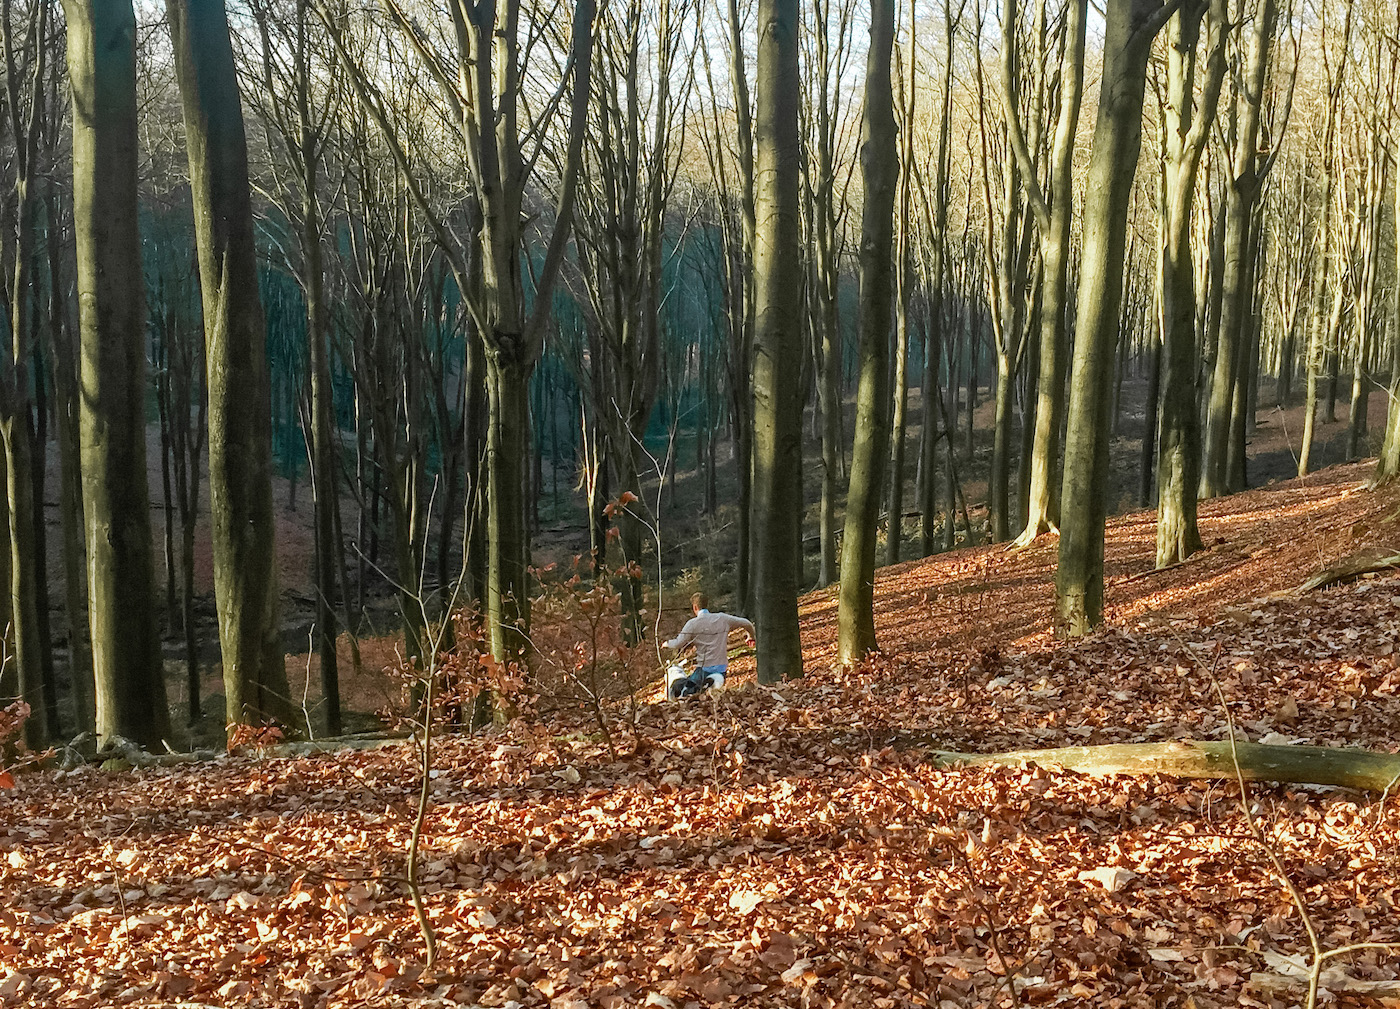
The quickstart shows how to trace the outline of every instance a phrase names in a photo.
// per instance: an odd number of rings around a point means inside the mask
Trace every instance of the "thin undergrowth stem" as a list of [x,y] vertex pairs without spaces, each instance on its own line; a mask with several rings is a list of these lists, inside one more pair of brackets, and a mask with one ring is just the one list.
[[1258,824],[1250,805],[1250,792],[1239,761],[1237,746],[1237,728],[1222,686],[1216,672],[1222,651],[1218,646],[1215,657],[1209,667],[1197,660],[1209,677],[1226,720],[1232,763],[1240,793],[1240,806],[1247,825],[1256,842],[1263,848],[1276,875],[1287,891],[1307,934],[1311,953],[1305,1009],[1316,1009],[1324,966],[1328,961],[1356,952],[1367,950],[1381,950],[1393,952],[1400,948],[1400,944],[1375,942],[1357,943],[1325,950],[1303,895],[1291,878],[1276,847]]

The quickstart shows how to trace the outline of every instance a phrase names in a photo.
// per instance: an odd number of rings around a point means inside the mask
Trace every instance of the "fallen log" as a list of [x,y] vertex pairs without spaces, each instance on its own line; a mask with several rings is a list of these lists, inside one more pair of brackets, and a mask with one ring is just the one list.
[[319,740],[285,742],[260,746],[251,744],[235,749],[236,755],[267,757],[295,757],[331,754],[346,750],[363,751],[376,750],[410,742],[412,737],[406,734],[392,735],[379,734],[350,737],[331,737]]
[[1242,741],[1232,744],[1228,741],[1185,740],[1162,743],[1116,744],[1026,750],[987,754],[934,750],[924,751],[931,762],[937,767],[976,766],[1021,768],[1032,765],[1062,768],[1096,776],[1120,774],[1159,774],[1176,778],[1236,780],[1237,774],[1246,780],[1298,784],[1334,785],[1385,794],[1400,782],[1400,755],[1359,749],[1292,745],[1271,745]]
[[1400,553],[1388,552],[1379,552],[1373,550],[1351,555],[1341,560],[1306,580],[1296,591],[1300,594],[1354,580],[1368,574],[1393,570],[1400,567]]

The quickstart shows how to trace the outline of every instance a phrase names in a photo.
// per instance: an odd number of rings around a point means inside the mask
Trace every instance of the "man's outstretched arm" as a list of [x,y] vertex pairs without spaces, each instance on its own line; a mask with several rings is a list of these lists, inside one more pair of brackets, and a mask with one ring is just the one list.
[[665,642],[662,647],[671,650],[678,651],[683,649],[692,643],[695,638],[695,633],[692,627],[693,621],[688,621],[676,637]]

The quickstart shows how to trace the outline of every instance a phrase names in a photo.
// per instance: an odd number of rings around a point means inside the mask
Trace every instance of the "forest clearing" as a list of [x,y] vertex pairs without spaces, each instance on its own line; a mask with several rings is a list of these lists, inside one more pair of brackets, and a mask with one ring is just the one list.
[[1342,560],[1400,546],[1400,491],[1364,489],[1368,466],[1352,465],[1205,504],[1200,519],[1208,548],[1180,568],[1153,573],[1150,516],[1130,513],[1108,523],[1108,624],[1093,636],[1057,644],[1049,632],[1051,548],[975,547],[879,571],[875,610],[888,655],[845,670],[834,663],[833,607],[825,590],[802,599],[807,676],[764,688],[737,662],[730,688],[670,703],[651,684],[634,720],[620,699],[608,711],[620,752],[613,758],[580,708],[437,739],[417,875],[438,955],[431,971],[406,884],[405,856],[421,778],[413,744],[292,757],[250,752],[205,762],[107,773],[91,765],[18,774],[7,784],[0,861],[0,1004],[19,1006],[630,1006],[1297,1006],[1305,999],[1314,948],[1374,944],[1323,964],[1320,997],[1348,1006],[1393,1005],[1400,995],[1400,935],[1400,806],[1395,796],[1330,787],[1250,784],[1246,821],[1238,782],[1143,775],[1094,777],[1054,767],[936,769],[932,750],[980,751],[1198,739],[1265,742],[1393,750],[1400,713],[1400,574],[1374,573],[1303,593],[1302,582]]

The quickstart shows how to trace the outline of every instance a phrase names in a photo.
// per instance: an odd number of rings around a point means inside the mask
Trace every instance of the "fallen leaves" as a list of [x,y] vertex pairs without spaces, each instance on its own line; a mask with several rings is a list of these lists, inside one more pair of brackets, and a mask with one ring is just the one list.
[[1121,867],[1102,867],[1091,870],[1086,870],[1079,872],[1076,878],[1081,882],[1093,882],[1110,893],[1117,893],[1127,888],[1130,883],[1139,877],[1135,872]]
[[[1117,627],[1073,646],[1045,646],[1026,633],[1049,595],[1040,545],[1018,555],[964,552],[881,575],[887,645],[924,641],[852,672],[821,668],[823,601],[809,603],[810,676],[773,692],[740,685],[702,703],[644,705],[634,747],[615,760],[570,713],[441,742],[420,875],[440,946],[439,974],[420,972],[421,944],[402,880],[416,774],[410,746],[273,760],[233,756],[201,766],[154,767],[125,774],[27,774],[7,797],[0,825],[0,1004],[65,1009],[168,1002],[288,1008],[468,1004],[519,1009],[727,1006],[890,1009],[1021,1004],[1213,1007],[1296,1003],[1297,965],[1311,962],[1304,927],[1240,815],[1234,785],[1137,777],[1099,780],[1044,768],[933,770],[919,758],[918,746],[988,750],[1225,735],[1224,721],[1195,656],[1221,656],[1218,675],[1241,731],[1254,739],[1392,748],[1400,713],[1400,577],[1378,577],[1304,599],[1249,599],[1304,572],[1271,569],[1242,592],[1234,574],[1213,568],[1233,547],[1165,576],[1190,580],[1216,570],[1199,610]],[[1400,807],[1336,790],[1255,788],[1256,813],[1331,944],[1400,940]],[[1397,961],[1372,949],[1328,968],[1327,981],[1343,1004],[1391,990]],[[959,566],[987,588],[941,595],[943,609],[892,592],[902,579]],[[1313,520],[1338,503],[1325,481],[1302,491],[1276,492],[1258,522]],[[1245,501],[1210,503],[1207,522],[1243,521]],[[1114,551],[1143,533],[1129,518],[1115,527]],[[1222,621],[1200,619],[1227,594],[1236,608]],[[1031,609],[992,583],[1013,574]],[[1165,580],[1131,583],[1166,604]],[[980,619],[977,645],[957,637]],[[1346,510],[1379,507],[1353,494]]]

